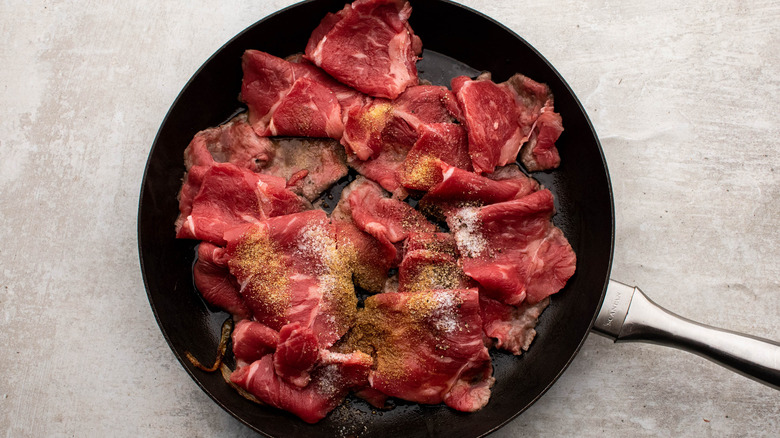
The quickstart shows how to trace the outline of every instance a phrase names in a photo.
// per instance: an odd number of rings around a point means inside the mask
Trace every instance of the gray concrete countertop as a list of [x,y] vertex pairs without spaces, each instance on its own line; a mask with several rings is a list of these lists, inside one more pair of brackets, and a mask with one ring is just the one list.
[[[13,0],[0,3],[0,103],[0,376],[0,429],[9,437],[70,436],[254,436],[252,432],[213,403],[186,374],[163,339],[147,301],[137,257],[136,216],[140,184],[147,155],[159,125],[178,92],[203,61],[240,30],[293,1],[75,1]],[[601,139],[614,185],[617,224],[613,278],[640,286],[656,302],[691,319],[780,341],[780,2],[767,0],[617,1],[612,0],[527,2],[508,0],[464,0],[465,4],[499,20],[529,41],[559,70],[583,103]],[[776,436],[780,427],[780,393],[691,354],[647,344],[616,344],[593,334],[562,378],[531,408],[492,436]]]

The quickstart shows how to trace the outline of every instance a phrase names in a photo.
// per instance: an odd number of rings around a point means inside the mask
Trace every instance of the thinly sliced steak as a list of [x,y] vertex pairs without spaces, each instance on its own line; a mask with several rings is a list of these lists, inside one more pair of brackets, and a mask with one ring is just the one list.
[[275,351],[279,340],[279,332],[270,328],[265,325],[255,321],[246,320],[242,320],[236,323],[232,336],[232,349],[238,365],[240,367],[250,364]]
[[337,242],[339,251],[347,260],[351,270],[355,284],[371,293],[378,293],[382,291],[388,278],[388,273],[395,260],[394,247],[390,248],[382,244],[373,236],[358,229],[351,220],[334,220],[333,224],[336,229]]
[[521,152],[521,160],[525,167],[530,171],[540,171],[556,168],[560,165],[561,159],[555,143],[563,131],[562,120],[561,116],[550,109],[542,112],[535,122],[534,128],[528,140],[523,146]]
[[463,290],[447,290],[387,293],[375,295],[368,298],[347,341],[352,347],[374,354],[376,365],[369,378],[372,388],[388,395],[416,402],[433,404],[442,402],[460,411],[475,411],[484,406],[489,399],[491,386],[494,381],[489,354],[483,343],[477,290]]
[[251,314],[239,292],[239,286],[227,267],[227,257],[224,249],[207,242],[201,242],[198,247],[198,257],[193,267],[193,276],[195,285],[207,303],[230,312],[238,320],[249,318]]
[[439,161],[435,163],[434,180],[438,181],[423,197],[420,201],[420,208],[434,217],[443,218],[456,208],[482,206],[521,198],[539,189],[538,182],[522,173],[516,165],[511,165],[499,168],[488,177],[477,175]]
[[243,76],[241,97],[249,108],[249,122],[259,136],[296,136],[341,138],[344,129],[340,104],[333,91],[314,74],[309,74],[309,70],[301,66],[261,51],[247,50],[242,57]]
[[353,321],[357,303],[351,278],[351,272],[346,262],[338,252],[335,232],[323,210],[313,210],[305,212],[269,219],[260,223],[235,229],[226,234],[230,270],[241,286],[241,293],[256,320],[276,330],[290,323],[297,322],[316,333],[320,347],[326,348],[331,345],[345,333]]
[[322,419],[332,410],[340,404],[351,389],[367,386],[368,373],[373,362],[370,356],[358,352],[350,354],[341,354],[331,353],[317,366],[310,372],[310,382],[303,388],[291,384],[277,374],[274,367],[274,355],[267,355],[247,366],[238,368],[230,377],[231,381],[245,389],[262,401],[272,406],[292,413],[309,423],[315,423]]
[[435,232],[437,229],[435,225],[427,221],[424,216],[408,204],[398,200],[387,197],[384,191],[377,184],[366,179],[359,177],[346,188],[334,214],[338,218],[350,217],[357,228],[371,235],[379,241],[395,259],[394,266],[401,262],[399,249],[402,248],[403,242],[412,232]]
[[313,32],[306,48],[305,57],[320,67],[341,82],[372,96],[394,99],[408,87],[418,83],[416,62],[422,48],[421,40],[413,32],[407,21],[411,13],[411,6],[404,0],[356,0],[335,14],[328,14]]
[[554,111],[554,100],[553,95],[548,86],[537,82],[521,74],[515,74],[502,84],[514,94],[519,111],[518,121],[524,136],[524,143],[520,152],[520,158],[524,166],[530,171],[548,170],[558,167],[560,163],[560,157],[555,144],[563,130],[562,119],[560,115]]
[[[465,130],[455,123],[462,117],[454,95],[444,86],[420,85],[409,88],[395,100],[377,99],[359,109],[353,109],[348,115],[342,140],[348,152],[350,165],[363,175],[375,181],[398,197],[404,193],[402,182],[404,173],[421,172],[416,166],[424,163],[417,163],[426,156],[446,157],[446,161],[459,166],[471,166],[467,156]],[[407,163],[407,156],[412,156],[411,162]]]
[[400,182],[408,189],[426,191],[430,189],[442,180],[439,161],[467,171],[473,170],[468,151],[468,141],[466,129],[461,124],[448,123],[422,124],[418,129],[419,137],[405,159],[400,175]]
[[229,163],[218,163],[209,167],[203,166],[195,166],[191,168],[186,177],[180,196],[180,214],[176,224],[177,238],[186,238],[202,240],[219,245],[225,245],[224,233],[232,228],[248,223],[258,223],[267,218],[299,212],[310,208],[309,203],[286,188],[286,181],[282,178],[256,173]]
[[526,300],[531,304],[537,303],[546,297],[560,290],[574,273],[576,264],[575,254],[560,229],[554,226],[550,219],[554,211],[553,197],[549,190],[543,189],[519,199],[485,206],[461,208],[446,219],[454,234],[462,258],[462,265],[465,273],[480,284],[482,293],[505,304],[517,305]]
[[320,138],[259,137],[248,123],[246,113],[242,113],[225,124],[198,132],[184,152],[185,164],[188,170],[200,166],[209,167],[218,163],[228,163],[262,174],[284,178],[292,191],[312,201],[336,182],[347,174],[346,157],[342,147],[337,141]]
[[469,145],[469,152],[475,172],[480,173],[492,173],[495,167],[514,162],[523,140],[523,134],[517,122],[519,116],[516,102],[513,95],[507,88],[494,83],[487,77],[481,77],[475,81],[463,76],[452,79],[451,87],[456,96],[464,117],[468,131]]
[[488,297],[484,294],[480,294],[480,309],[483,322],[483,330],[486,336],[490,338],[493,347],[508,351],[515,355],[519,355],[528,350],[536,334],[535,328],[541,313],[549,304],[549,296],[534,304],[524,302],[517,306],[507,305]]

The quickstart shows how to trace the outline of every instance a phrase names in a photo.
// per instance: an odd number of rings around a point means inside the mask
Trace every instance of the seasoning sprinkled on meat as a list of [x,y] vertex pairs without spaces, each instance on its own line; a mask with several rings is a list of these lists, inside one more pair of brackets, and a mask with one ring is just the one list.
[[478,208],[472,207],[468,207],[459,209],[450,219],[450,227],[454,234],[460,253],[467,257],[477,257],[487,250],[487,241],[481,232],[480,227],[480,220]]
[[[380,408],[392,397],[425,404],[442,404],[469,413],[487,405],[495,378],[487,346],[519,355],[531,346],[539,316],[574,273],[577,259],[568,240],[551,221],[555,211],[552,193],[526,173],[555,168],[561,161],[555,144],[564,129],[549,87],[520,74],[496,84],[488,71],[473,79],[463,76],[451,79],[452,90],[418,77],[415,65],[423,45],[408,23],[412,8],[406,0],[358,0],[325,17],[311,35],[304,53],[281,58],[258,50],[246,50],[241,59],[243,74],[240,98],[249,108],[224,124],[198,132],[184,152],[185,176],[178,200],[177,237],[201,240],[192,278],[206,301],[231,313],[236,323],[232,339],[237,368],[232,372],[223,364],[223,374],[234,388],[253,401],[289,411],[310,424],[325,418],[351,392]],[[322,192],[348,175],[347,166],[360,174],[343,189],[331,216],[311,205],[328,208]],[[438,219],[443,232],[425,216]],[[516,164],[519,153],[525,171]]]
[[291,301],[290,292],[288,288],[290,279],[288,267],[275,244],[271,239],[269,231],[266,227],[252,226],[243,233],[234,247],[228,247],[231,258],[229,264],[232,274],[240,280],[245,279],[241,292],[256,318],[260,315],[267,315],[269,325],[279,327],[283,324],[285,315]]
[[[447,290],[380,294],[369,297],[358,318],[358,322],[348,336],[347,341],[354,348],[369,352],[375,356],[376,366],[369,376],[371,387],[388,395],[422,403],[445,403],[458,409],[472,411],[480,408],[488,401],[483,392],[494,382],[489,354],[483,344],[477,290]],[[451,393],[455,387],[462,390],[454,400]]]

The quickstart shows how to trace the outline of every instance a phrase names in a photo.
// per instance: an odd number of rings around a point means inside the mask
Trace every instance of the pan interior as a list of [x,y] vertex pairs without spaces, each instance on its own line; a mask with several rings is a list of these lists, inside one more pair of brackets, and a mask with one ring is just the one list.
[[520,357],[492,352],[496,381],[490,403],[479,412],[464,414],[441,405],[429,406],[398,402],[394,410],[376,411],[354,397],[316,425],[306,424],[291,414],[251,403],[227,386],[219,373],[208,374],[194,368],[184,356],[184,350],[207,362],[213,357],[219,341],[220,325],[229,315],[208,307],[193,286],[192,276],[195,242],[174,239],[173,224],[178,212],[177,196],[184,170],[182,152],[198,130],[222,123],[242,108],[237,100],[242,76],[240,58],[245,49],[259,49],[281,57],[303,50],[311,32],[325,14],[342,8],[345,0],[322,0],[302,3],[279,12],[249,27],[213,55],[190,80],[174,103],[162,125],[151,150],[141,190],[138,231],[140,259],[149,301],[165,338],[188,373],[223,408],[250,427],[269,436],[482,436],[507,422],[534,402],[555,380],[573,358],[588,333],[603,296],[611,264],[613,241],[613,206],[609,178],[600,145],[584,110],[562,78],[540,54],[514,33],[489,18],[454,3],[433,0],[412,2],[411,26],[422,39],[426,50],[418,66],[421,77],[445,86],[452,77],[490,71],[497,83],[518,72],[549,85],[555,96],[555,108],[563,117],[565,131],[557,143],[563,160],[560,169],[533,175],[556,196],[555,224],[562,229],[577,254],[577,272],[541,316],[537,336],[529,351]]

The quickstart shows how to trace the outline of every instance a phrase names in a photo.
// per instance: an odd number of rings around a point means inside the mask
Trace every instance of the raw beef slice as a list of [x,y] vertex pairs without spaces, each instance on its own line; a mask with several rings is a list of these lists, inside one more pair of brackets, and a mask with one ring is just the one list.
[[519,112],[518,122],[524,135],[524,143],[520,152],[520,159],[529,172],[552,169],[558,167],[560,163],[560,157],[555,143],[563,131],[562,119],[560,115],[554,111],[554,100],[553,95],[548,86],[537,82],[521,74],[515,74],[502,84],[514,95]]
[[407,21],[411,13],[411,6],[405,0],[356,0],[335,14],[328,14],[313,32],[306,48],[305,57],[341,82],[369,95],[394,99],[408,87],[418,83],[416,62],[422,48],[421,40],[413,32]]
[[256,321],[244,320],[237,322],[232,334],[232,349],[239,367],[247,365],[275,351],[279,340],[279,333],[276,331]]
[[258,171],[263,163],[268,161],[273,152],[274,147],[270,139],[258,136],[249,124],[245,113],[235,117],[225,124],[198,132],[184,151],[185,165],[188,170],[194,166],[210,166],[216,163],[231,163],[239,167],[248,169],[252,171]]
[[197,289],[208,303],[229,312],[238,320],[249,318],[251,314],[239,293],[239,286],[227,268],[227,257],[224,249],[207,242],[201,242],[198,247],[198,257],[193,267],[193,276],[195,285]]
[[333,214],[334,218],[345,220],[350,218],[359,229],[371,235],[381,243],[395,259],[394,266],[400,261],[397,245],[402,245],[404,240],[413,232],[436,232],[436,226],[426,220],[424,216],[408,204],[398,200],[387,197],[382,189],[377,184],[359,176],[342,193],[341,199]]
[[323,210],[313,210],[305,212],[272,218],[257,224],[236,228],[226,234],[230,270],[241,286],[240,292],[256,320],[275,330],[280,330],[287,324],[297,322],[317,335],[320,347],[327,348],[342,336],[353,322],[357,301],[348,264],[338,252],[335,231]]
[[340,104],[332,90],[297,65],[263,52],[255,50],[247,50],[242,57],[242,66],[244,74],[240,96],[249,108],[249,121],[259,136],[278,136],[283,135],[296,136],[341,138],[344,129]]
[[480,294],[480,309],[483,322],[483,330],[486,336],[490,338],[494,347],[508,351],[515,355],[520,355],[523,351],[527,351],[536,334],[535,328],[541,313],[549,304],[549,297],[534,304],[524,302],[517,306],[507,305]]
[[505,87],[499,86],[486,77],[472,80],[464,76],[453,78],[451,85],[453,91],[463,112],[468,132],[469,144],[469,152],[475,172],[480,173],[492,173],[495,167],[514,162],[523,140],[523,134],[517,122],[519,116],[517,106],[513,94]]
[[467,412],[479,410],[487,403],[494,380],[489,354],[483,343],[477,290],[473,289],[449,290],[385,293],[372,296],[366,299],[364,308],[359,315],[357,323],[346,342],[358,350],[374,354],[376,366],[371,372],[369,379],[372,388],[391,396],[420,403],[433,404],[443,402],[454,409]]
[[556,168],[560,165],[561,160],[555,143],[563,131],[562,120],[561,116],[550,108],[542,113],[537,119],[529,139],[523,146],[520,154],[522,163],[530,171],[538,171]]
[[332,353],[324,355],[323,360],[310,372],[310,382],[302,388],[290,383],[276,373],[274,365],[274,355],[267,355],[249,365],[238,368],[230,376],[231,381],[243,388],[265,403],[292,413],[308,423],[315,423],[321,420],[332,410],[340,404],[351,389],[367,386],[368,373],[373,362],[371,356],[358,352],[350,354],[342,354]]
[[463,170],[440,161],[435,163],[432,180],[438,181],[423,197],[420,201],[420,208],[427,213],[440,218],[444,217],[456,208],[480,206],[521,198],[539,189],[539,183],[522,173],[516,165],[511,165],[496,169],[494,173],[487,177]]
[[225,245],[224,233],[232,228],[248,223],[257,223],[267,218],[303,211],[310,207],[308,203],[286,188],[286,182],[281,178],[256,173],[229,163],[220,163],[209,166],[193,166],[187,174],[180,196],[180,214],[176,224],[177,238],[185,238],[203,240],[219,245]]
[[404,160],[403,167],[400,173],[400,181],[407,189],[426,191],[441,181],[441,174],[439,170],[439,163],[442,162],[467,171],[473,170],[470,158],[468,154],[468,142],[466,130],[462,125],[451,123],[436,123],[423,125],[418,129],[419,137],[414,145]]
[[481,207],[471,207],[461,208],[447,218],[447,222],[453,232],[461,254],[464,273],[481,285],[480,291],[492,298],[508,305],[518,305],[524,301],[533,304],[560,290],[574,273],[576,264],[575,254],[561,231],[551,223],[551,217],[554,212],[553,197],[549,190],[543,189],[522,198]]
[[278,342],[273,361],[276,374],[288,383],[302,388],[308,385],[311,380],[311,373],[318,361],[319,355],[318,339],[314,333],[309,329],[301,326],[300,322],[296,322],[283,326],[279,333]]
[[560,162],[555,143],[563,130],[561,116],[553,111],[553,96],[548,87],[520,74],[515,74],[504,83],[496,84],[490,79],[490,74],[486,73],[474,80],[463,76],[453,79],[451,84],[463,112],[469,135],[469,150],[475,170],[479,173],[491,173],[496,166],[502,166],[516,161],[520,152],[522,162],[530,171],[545,170],[557,167]]
[[242,113],[225,124],[198,132],[185,150],[184,155],[187,170],[197,166],[209,167],[218,163],[229,163],[255,172],[284,178],[292,191],[303,196],[311,202],[324,191],[347,174],[346,157],[342,147],[337,141],[321,138],[277,138],[261,137],[257,135],[247,121],[247,113]]
[[405,242],[403,258],[398,271],[398,291],[409,292],[444,289],[465,289],[473,286],[458,264],[459,255],[453,235],[447,233],[411,233]]
[[388,276],[388,271],[392,266],[395,259],[395,246],[391,249],[383,245],[375,238],[357,228],[351,221],[343,220],[334,220],[333,225],[336,229],[338,250],[346,259],[350,267],[355,284],[371,293],[378,293],[382,291]]
[[397,99],[391,100],[380,98],[374,99],[359,107],[355,106],[347,115],[344,135],[342,142],[349,153],[364,161],[377,156],[381,151],[385,143],[399,143],[405,146],[407,151],[416,140],[419,135],[418,131],[422,125],[438,123],[452,123],[461,119],[462,115],[453,93],[444,86],[420,85],[407,88]]
[[[471,165],[468,155],[465,131],[463,127],[456,123],[462,116],[454,95],[446,87],[427,85],[411,86],[395,100],[378,99],[358,109],[353,109],[348,115],[342,140],[349,155],[349,164],[364,176],[376,182],[399,198],[405,197],[406,193],[402,184],[404,179],[419,179],[426,169],[427,158],[438,157],[454,165],[470,169]],[[416,188],[421,185],[410,182],[411,188]]]
[[272,138],[271,143],[272,147],[267,161],[258,163],[258,171],[262,173],[281,177],[287,180],[288,189],[303,196],[310,201],[315,200],[322,193],[347,174],[346,158],[342,147],[336,140],[303,138]]

